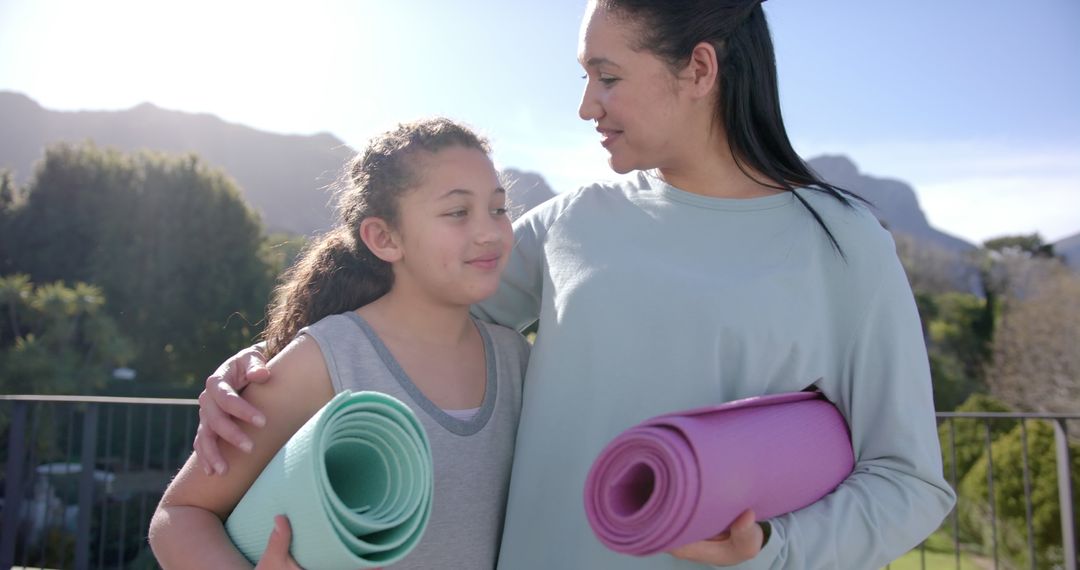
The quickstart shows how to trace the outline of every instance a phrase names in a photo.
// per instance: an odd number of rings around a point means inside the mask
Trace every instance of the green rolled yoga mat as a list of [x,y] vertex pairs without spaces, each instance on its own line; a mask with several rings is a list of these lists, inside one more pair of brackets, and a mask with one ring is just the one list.
[[421,538],[430,515],[433,487],[433,470],[429,439],[415,414],[402,402],[383,393],[341,391],[294,434],[266,467],[226,521],[225,528],[237,548],[254,563],[264,551],[277,514],[287,514],[292,527],[291,555],[301,566],[310,570],[325,568],[369,568],[393,564],[406,556]]

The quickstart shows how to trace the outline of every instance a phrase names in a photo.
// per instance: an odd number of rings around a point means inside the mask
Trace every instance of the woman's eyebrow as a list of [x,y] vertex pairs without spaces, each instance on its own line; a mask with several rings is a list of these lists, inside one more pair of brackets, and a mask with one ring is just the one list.
[[591,57],[582,64],[587,67],[597,67],[605,65],[617,68],[620,67],[617,63],[607,58],[603,57]]

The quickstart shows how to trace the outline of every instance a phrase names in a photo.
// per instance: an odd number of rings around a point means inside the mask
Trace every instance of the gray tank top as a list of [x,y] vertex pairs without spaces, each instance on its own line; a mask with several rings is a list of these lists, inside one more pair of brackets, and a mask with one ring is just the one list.
[[520,334],[504,327],[474,320],[483,340],[487,374],[485,394],[481,406],[471,418],[464,420],[449,415],[425,397],[413,383],[375,332],[359,315],[352,311],[327,317],[299,332],[314,338],[322,351],[335,390],[376,391],[391,395],[412,408],[426,429],[430,441],[434,465],[434,491],[431,517],[425,535],[413,551],[392,569],[491,569],[496,567],[521,402],[522,384],[530,346]]

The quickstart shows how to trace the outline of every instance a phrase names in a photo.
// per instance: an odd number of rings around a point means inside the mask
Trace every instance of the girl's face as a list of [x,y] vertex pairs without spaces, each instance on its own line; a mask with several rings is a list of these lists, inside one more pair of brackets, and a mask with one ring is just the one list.
[[680,146],[686,144],[687,124],[690,120],[688,99],[680,85],[680,81],[662,59],[647,51],[633,50],[635,38],[638,33],[633,23],[619,18],[591,2],[582,24],[579,46],[579,61],[586,71],[586,85],[579,109],[579,115],[583,120],[595,121],[603,145],[610,154],[609,164],[618,173],[669,166],[674,158],[680,156]]
[[455,305],[469,305],[485,299],[496,291],[512,245],[512,230],[506,207],[506,192],[501,186],[493,164],[486,154],[479,150],[461,147],[450,147],[432,154],[415,157],[415,166],[422,182],[401,196],[399,204],[399,223],[395,233],[402,252],[400,260],[394,264],[396,287],[409,287],[440,302]]

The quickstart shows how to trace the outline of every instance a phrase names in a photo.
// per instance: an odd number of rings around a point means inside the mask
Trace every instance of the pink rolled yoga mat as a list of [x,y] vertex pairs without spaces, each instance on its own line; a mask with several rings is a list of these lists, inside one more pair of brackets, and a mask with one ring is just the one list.
[[599,454],[587,477],[584,495],[587,518],[600,541],[614,551],[637,556],[651,555],[715,536],[728,528],[737,516],[751,508],[759,521],[806,507],[835,489],[853,469],[854,458],[847,424],[837,409],[818,392],[797,392],[757,397],[655,417],[621,433]]

